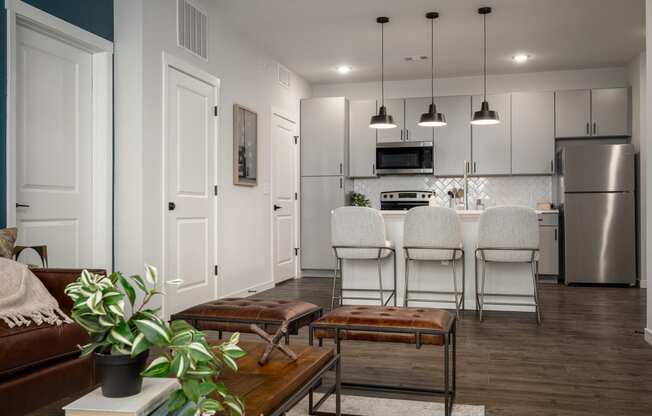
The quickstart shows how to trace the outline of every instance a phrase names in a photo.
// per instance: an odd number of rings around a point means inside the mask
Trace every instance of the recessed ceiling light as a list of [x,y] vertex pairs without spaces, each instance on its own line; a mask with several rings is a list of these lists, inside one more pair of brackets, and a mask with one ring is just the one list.
[[352,67],[349,65],[340,65],[336,67],[337,72],[341,74],[347,74],[352,71]]
[[515,63],[517,63],[521,64],[526,62],[530,59],[530,55],[526,54],[517,54],[512,57],[512,58]]

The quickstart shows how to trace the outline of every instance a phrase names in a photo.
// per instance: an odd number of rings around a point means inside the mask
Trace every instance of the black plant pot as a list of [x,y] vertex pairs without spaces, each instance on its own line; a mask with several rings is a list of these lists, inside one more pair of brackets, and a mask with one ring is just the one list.
[[144,369],[149,351],[144,352],[133,358],[129,355],[125,355],[95,354],[96,367],[99,372],[101,386],[103,396],[113,398],[128,397],[140,393],[142,388],[142,377],[140,374]]

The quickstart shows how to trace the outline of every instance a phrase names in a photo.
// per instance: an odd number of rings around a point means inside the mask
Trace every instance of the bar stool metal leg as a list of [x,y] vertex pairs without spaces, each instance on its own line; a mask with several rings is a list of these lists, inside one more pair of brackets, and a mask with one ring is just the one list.
[[484,321],[483,320],[483,316],[485,291],[486,271],[486,268],[487,262],[483,259],[481,259],[482,268],[481,283],[480,305],[480,322]]
[[[337,258],[336,263],[336,267],[334,270],[333,278],[332,293],[331,306],[331,310],[334,310],[334,307],[336,296],[335,297],[336,291],[337,279],[338,271],[341,270],[341,262],[340,258]],[[340,297],[341,295],[341,288],[340,290]],[[341,301],[341,296],[340,298],[340,303]]]
[[377,260],[378,270],[379,284],[379,288],[380,306],[384,306],[383,286],[382,277],[382,264],[381,259],[382,249],[379,249],[378,259]]
[[538,265],[536,261],[531,262],[531,268],[533,279],[533,288],[535,307],[537,323],[540,326],[542,319],[540,308],[540,304],[539,300],[537,276],[538,274]]
[[396,251],[392,251],[393,261],[393,274],[394,272],[393,279],[393,301],[395,308],[397,305],[397,295],[398,297],[397,288],[397,262]]
[[456,315],[459,319],[460,311],[460,306],[458,288],[457,282],[456,265],[455,252],[453,255],[452,264],[453,274],[452,272],[453,277],[454,295],[455,303]]
[[465,288],[466,284],[465,282],[466,278],[465,267],[465,254],[463,250],[462,253],[461,259],[462,265],[462,304],[461,309],[463,313],[465,309]]
[[405,281],[404,302],[404,307],[408,307],[409,287],[409,258],[407,252],[405,255]]

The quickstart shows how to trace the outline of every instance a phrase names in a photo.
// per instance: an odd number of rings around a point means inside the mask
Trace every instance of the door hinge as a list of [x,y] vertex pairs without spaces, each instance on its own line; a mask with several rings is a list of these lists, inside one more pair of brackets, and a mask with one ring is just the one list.
[[298,194],[296,191],[294,194],[294,199],[297,200],[298,200]]
[[218,106],[214,106],[214,116],[217,117],[219,116],[219,110]]
[[217,196],[218,194],[218,185],[214,185],[214,195]]
[[299,136],[294,136],[294,143],[297,144],[298,144],[298,142]]
[[299,248],[295,248],[294,251],[295,249],[295,256],[298,256],[299,252]]
[[219,269],[218,265],[215,265],[214,268],[214,275],[217,276],[218,276]]

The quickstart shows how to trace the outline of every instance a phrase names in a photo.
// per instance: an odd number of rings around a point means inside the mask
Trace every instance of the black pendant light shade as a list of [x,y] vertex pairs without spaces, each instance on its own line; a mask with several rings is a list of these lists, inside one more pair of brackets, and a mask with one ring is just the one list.
[[445,117],[442,113],[439,113],[438,114],[435,103],[430,103],[428,112],[421,115],[418,125],[424,127],[437,127],[446,126],[447,124]]
[[438,113],[434,101],[434,81],[435,77],[434,68],[434,62],[435,58],[434,53],[434,20],[439,17],[439,13],[435,12],[429,12],[425,14],[427,19],[431,20],[431,93],[432,101],[427,112],[421,115],[418,125],[424,127],[437,127],[446,126],[447,124],[445,117],[442,113]]
[[389,17],[377,17],[376,22],[381,25],[381,104],[379,108],[378,114],[371,117],[369,127],[376,129],[389,129],[398,127],[393,121],[393,117],[387,113],[386,107],[384,105],[384,28],[384,24],[389,22]]
[[481,105],[481,110],[474,112],[473,118],[470,124],[477,125],[491,125],[500,123],[498,112],[490,110],[488,100],[487,102],[486,83],[487,72],[486,65],[487,60],[486,55],[486,15],[491,13],[492,9],[489,7],[483,7],[478,9],[478,13],[483,16],[484,53],[483,71],[484,89],[483,101]]

